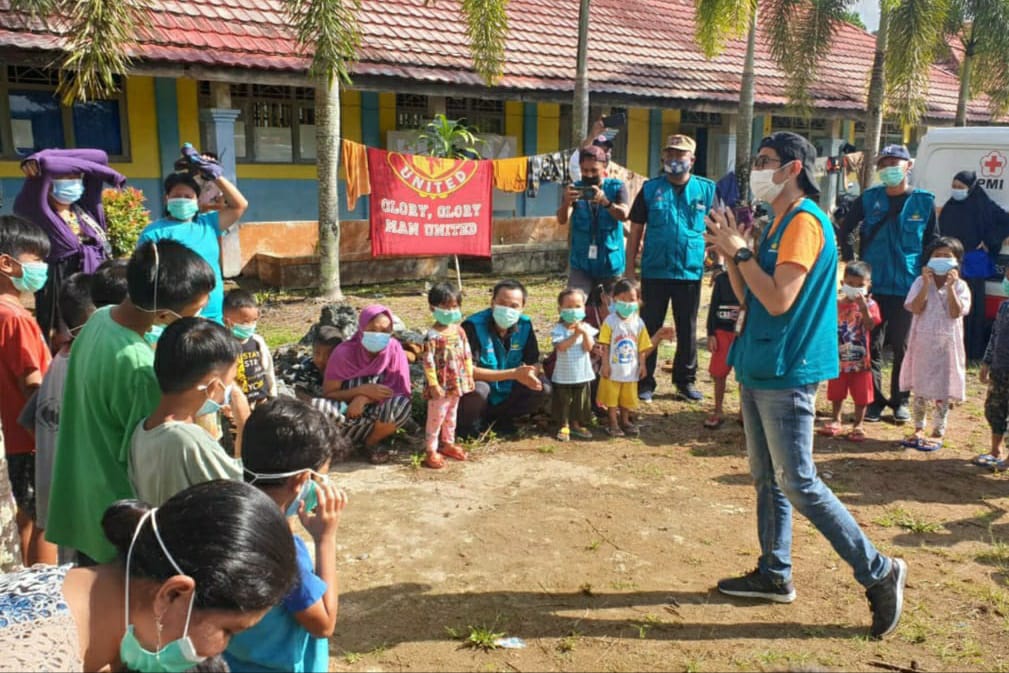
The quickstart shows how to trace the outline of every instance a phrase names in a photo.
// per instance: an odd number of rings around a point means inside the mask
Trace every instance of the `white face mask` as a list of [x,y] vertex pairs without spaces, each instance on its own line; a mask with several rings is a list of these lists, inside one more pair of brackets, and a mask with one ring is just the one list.
[[863,287],[856,287],[846,284],[842,284],[841,291],[850,300],[855,300],[858,296],[867,294],[867,288]]
[[785,187],[784,183],[778,184],[773,181],[774,174],[778,171],[775,169],[762,169],[760,170],[753,170],[750,175],[750,187],[754,194],[757,200],[767,203],[772,203]]

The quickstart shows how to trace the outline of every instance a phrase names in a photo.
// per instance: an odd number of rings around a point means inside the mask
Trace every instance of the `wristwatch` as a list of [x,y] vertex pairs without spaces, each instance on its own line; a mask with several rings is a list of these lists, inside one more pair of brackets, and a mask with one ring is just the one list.
[[753,253],[751,249],[747,247],[740,247],[736,252],[733,258],[734,263],[738,265],[753,258]]

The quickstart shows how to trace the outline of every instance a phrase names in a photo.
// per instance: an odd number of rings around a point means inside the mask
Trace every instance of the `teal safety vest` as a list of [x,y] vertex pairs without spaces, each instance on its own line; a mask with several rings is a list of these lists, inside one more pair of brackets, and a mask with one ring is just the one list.
[[[580,270],[597,279],[622,276],[625,268],[625,251],[623,225],[610,214],[608,210],[598,205],[580,199],[574,202],[570,219],[571,235],[570,263],[572,268]],[[623,188],[623,182],[615,178],[606,178],[600,186],[607,200],[613,204]],[[596,246],[596,259],[589,259],[589,250],[592,245]],[[584,187],[583,183],[579,181],[574,184],[575,190]]]
[[644,201],[648,208],[648,216],[646,224],[640,277],[649,279],[701,280],[704,269],[705,243],[703,239],[705,228],[705,218],[712,206],[715,194],[715,182],[698,176],[692,176],[678,194],[665,175],[647,180],[642,188]]
[[861,248],[859,257],[872,266],[872,289],[875,294],[906,296],[919,273],[925,229],[934,209],[935,195],[924,190],[916,189],[909,194],[896,224],[886,219],[889,208],[889,199],[883,186],[867,189],[861,196],[864,213],[864,218],[859,237],[864,241],[871,237],[868,245]]
[[[466,321],[473,325],[480,345],[480,354],[475,366],[493,370],[504,370],[516,368],[523,364],[522,358],[526,344],[533,333],[531,320],[525,315],[521,316],[506,344],[501,340],[496,331],[496,326],[493,322],[492,309],[486,309],[469,317]],[[489,400],[491,405],[497,405],[504,401],[510,393],[514,382],[508,379],[507,381],[488,382],[491,390]]]
[[824,246],[791,308],[781,316],[772,316],[748,289],[745,303],[747,312],[743,331],[734,341],[728,356],[730,364],[735,367],[737,379],[742,385],[758,389],[790,389],[838,377],[839,368],[837,329],[837,286],[836,273],[838,257],[833,227],[825,213],[808,197],[788,214],[770,237],[765,232],[758,247],[756,258],[763,272],[773,276],[777,265],[778,249],[783,234],[797,213],[804,212],[815,216],[823,230]]

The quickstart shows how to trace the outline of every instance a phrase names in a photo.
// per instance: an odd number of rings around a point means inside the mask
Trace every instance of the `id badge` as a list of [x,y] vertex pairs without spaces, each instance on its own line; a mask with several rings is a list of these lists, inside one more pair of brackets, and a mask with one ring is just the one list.
[[593,260],[597,259],[598,255],[598,246],[594,244],[589,246],[588,251],[587,257],[589,260]]
[[746,308],[740,307],[735,323],[734,332],[737,336],[741,334],[744,328],[746,320]]

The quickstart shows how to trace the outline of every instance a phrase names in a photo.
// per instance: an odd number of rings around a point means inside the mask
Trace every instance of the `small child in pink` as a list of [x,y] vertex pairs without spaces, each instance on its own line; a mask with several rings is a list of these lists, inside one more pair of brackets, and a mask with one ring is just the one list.
[[456,418],[460,397],[474,390],[472,353],[465,333],[460,325],[462,320],[460,291],[449,283],[440,283],[433,286],[428,293],[429,304],[436,322],[428,331],[424,343],[423,364],[425,379],[424,397],[428,400],[426,430],[426,450],[425,467],[440,469],[445,466],[443,455],[463,462],[467,457],[465,451],[455,443]]

